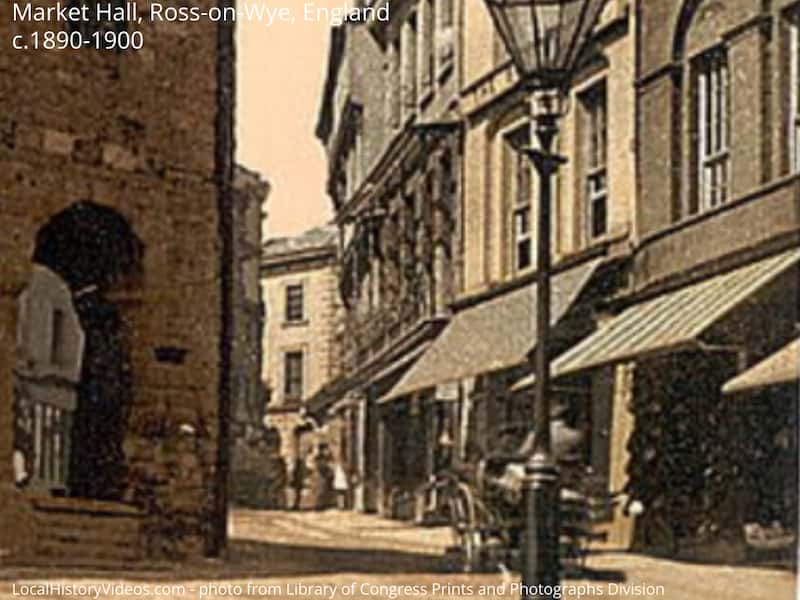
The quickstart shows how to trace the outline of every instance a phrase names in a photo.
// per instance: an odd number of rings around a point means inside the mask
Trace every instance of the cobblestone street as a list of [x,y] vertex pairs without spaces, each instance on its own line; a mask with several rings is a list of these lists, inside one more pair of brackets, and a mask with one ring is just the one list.
[[[195,563],[178,568],[156,565],[124,573],[108,570],[67,570],[57,568],[6,568],[0,571],[0,598],[13,598],[35,594],[41,598],[58,598],[70,595],[133,598],[228,598],[436,598],[519,597],[511,585],[518,581],[516,575],[499,573],[465,574],[455,572],[443,553],[452,540],[447,529],[423,529],[371,516],[333,511],[319,512],[276,512],[236,511],[231,518],[230,560]],[[565,598],[615,597],[628,598],[666,598],[670,600],[721,598],[728,600],[788,600],[795,597],[793,575],[787,571],[681,563],[622,553],[607,553],[589,558],[590,578],[565,581]],[[122,584],[139,587],[121,588]]]

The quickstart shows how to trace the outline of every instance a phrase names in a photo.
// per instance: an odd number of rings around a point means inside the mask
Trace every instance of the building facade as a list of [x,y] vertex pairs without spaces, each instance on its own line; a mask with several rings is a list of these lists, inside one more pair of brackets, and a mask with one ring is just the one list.
[[237,164],[234,173],[234,204],[233,209],[234,253],[234,295],[233,316],[231,394],[231,437],[232,449],[230,474],[232,502],[251,502],[259,487],[254,485],[250,473],[262,471],[263,465],[251,463],[252,453],[246,450],[263,431],[263,420],[266,403],[266,395],[261,376],[262,368],[262,352],[265,306],[262,294],[260,275],[262,240],[262,224],[266,216],[265,209],[270,185],[254,172]]
[[[461,68],[459,46],[460,2],[392,2],[391,21],[342,26],[332,31],[328,76],[316,133],[326,148],[330,165],[329,189],[342,235],[341,293],[345,306],[344,374],[314,399],[314,407],[335,412],[351,438],[345,464],[355,487],[355,506],[368,510],[387,510],[394,487],[386,470],[394,464],[386,451],[394,445],[382,439],[398,429],[387,426],[377,402],[422,352],[441,329],[448,306],[460,288],[461,226],[460,217],[462,126],[452,110],[458,95]],[[421,455],[405,454],[408,477],[415,478],[417,469],[425,469],[424,444],[419,444]]]
[[[796,156],[797,56],[796,3],[714,2],[688,1],[638,5],[636,90],[638,190],[635,215],[635,243],[627,289],[605,336],[600,331],[562,359],[565,365],[588,349],[595,361],[618,358],[617,379],[628,379],[620,393],[631,393],[634,423],[628,465],[629,493],[643,501],[644,513],[637,521],[636,542],[642,545],[661,545],[678,554],[737,558],[757,540],[743,531],[774,524],[783,531],[797,533],[797,385],[770,387],[736,397],[721,394],[725,381],[782,348],[797,337],[798,303],[799,183]],[[637,334],[635,321],[657,305],[660,317],[651,331]],[[626,349],[614,344],[600,352],[597,347],[614,331],[628,331]]]
[[339,436],[324,429],[307,413],[307,404],[310,398],[338,374],[340,361],[337,337],[341,326],[341,304],[338,291],[339,270],[338,253],[338,233],[334,227],[318,227],[294,237],[269,239],[264,245],[261,266],[261,283],[266,306],[266,322],[264,339],[262,380],[268,395],[266,423],[280,434],[280,453],[289,467],[298,455],[307,456],[317,442],[326,441],[338,449]]
[[[583,432],[582,458],[609,491],[624,493],[626,501],[601,524],[613,542],[688,556],[709,556],[724,549],[733,560],[750,546],[749,532],[771,523],[796,534],[797,499],[789,482],[796,480],[797,392],[785,380],[736,403],[722,391],[728,379],[777,353],[779,362],[797,335],[798,180],[797,175],[797,3],[678,1],[652,3],[616,0],[607,2],[570,85],[568,113],[561,119],[556,149],[567,160],[557,175],[553,205],[552,353],[555,393],[568,425]],[[437,468],[473,463],[492,451],[517,448],[531,425],[531,369],[527,359],[536,344],[534,291],[538,186],[534,170],[520,150],[531,145],[529,101],[481,0],[453,3],[442,0],[393,4],[392,24],[353,24],[333,32],[328,79],[318,133],[329,151],[331,194],[345,243],[341,285],[348,313],[346,372],[319,402],[331,414],[348,414],[355,453],[350,464],[364,488],[360,508],[404,516]],[[390,325],[405,313],[419,320],[418,343],[404,345],[403,328]],[[435,79],[431,93],[424,83],[442,59],[453,63],[452,79]],[[405,102],[393,113],[395,77]],[[404,152],[403,139],[416,142]]]
[[[232,29],[222,23],[144,24],[140,26],[148,45],[140,51],[19,52],[6,45],[2,50],[2,187],[0,261],[0,404],[0,518],[3,554],[16,561],[36,556],[68,561],[120,560],[217,554],[225,542],[230,352],[223,340],[230,336],[232,240],[231,219],[233,88]],[[54,27],[52,23],[20,24],[4,20],[0,27],[4,38]]]

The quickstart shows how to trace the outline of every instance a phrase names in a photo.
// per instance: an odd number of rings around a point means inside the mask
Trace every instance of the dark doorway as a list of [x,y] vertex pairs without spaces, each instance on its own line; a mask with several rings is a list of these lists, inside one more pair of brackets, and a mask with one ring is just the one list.
[[70,417],[71,424],[66,491],[71,496],[110,500],[120,500],[125,492],[127,478],[127,467],[123,447],[132,398],[132,391],[129,337],[118,306],[109,297],[109,292],[134,285],[141,271],[142,245],[123,216],[111,208],[90,202],[79,202],[56,214],[38,233],[33,261],[55,272],[68,286],[75,312],[84,336],[75,408]]

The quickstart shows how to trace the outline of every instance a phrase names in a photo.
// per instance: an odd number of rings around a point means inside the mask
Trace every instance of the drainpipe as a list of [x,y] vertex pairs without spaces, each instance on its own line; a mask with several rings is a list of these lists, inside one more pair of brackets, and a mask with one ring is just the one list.
[[[210,556],[219,556],[224,552],[227,541],[227,524],[230,460],[230,441],[233,317],[233,230],[232,213],[233,201],[232,192],[234,141],[235,70],[234,23],[219,22],[217,30],[217,58],[216,69],[217,89],[215,126],[214,177],[217,191],[218,235],[221,245],[220,258],[221,328],[219,343],[218,421],[217,449],[213,513],[207,551]],[[235,0],[217,0],[217,5],[224,14],[226,7],[235,7]]]

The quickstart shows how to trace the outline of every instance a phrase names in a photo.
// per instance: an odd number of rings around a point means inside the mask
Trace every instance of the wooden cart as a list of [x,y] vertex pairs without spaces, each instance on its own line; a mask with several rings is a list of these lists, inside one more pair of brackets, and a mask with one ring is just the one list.
[[[514,463],[521,465],[518,458],[496,456],[479,462],[473,473],[444,472],[429,487],[428,491],[436,496],[436,511],[446,516],[454,536],[453,554],[460,568],[467,572],[512,568],[519,566],[524,530],[524,519],[520,490],[510,488],[504,480],[508,465]],[[583,476],[560,490],[559,521],[562,567],[571,570],[583,570],[590,543],[604,536],[593,531],[593,524],[607,517],[615,502],[613,493],[597,492],[598,480],[589,472],[584,472]]]

